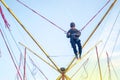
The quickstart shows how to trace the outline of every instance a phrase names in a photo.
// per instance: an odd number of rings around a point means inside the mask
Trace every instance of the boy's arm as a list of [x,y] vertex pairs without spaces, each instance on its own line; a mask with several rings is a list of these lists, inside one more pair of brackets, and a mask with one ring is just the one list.
[[70,38],[70,34],[71,36],[70,32],[67,32],[67,38]]
[[75,36],[78,37],[80,37],[81,36],[81,32],[79,31],[78,30]]

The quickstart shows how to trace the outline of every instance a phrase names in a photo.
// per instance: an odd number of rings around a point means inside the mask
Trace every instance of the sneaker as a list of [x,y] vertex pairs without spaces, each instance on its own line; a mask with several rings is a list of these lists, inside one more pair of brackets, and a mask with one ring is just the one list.
[[79,55],[74,56],[76,57],[76,59],[80,58],[77,56]]
[[79,58],[81,59],[81,54],[79,54]]

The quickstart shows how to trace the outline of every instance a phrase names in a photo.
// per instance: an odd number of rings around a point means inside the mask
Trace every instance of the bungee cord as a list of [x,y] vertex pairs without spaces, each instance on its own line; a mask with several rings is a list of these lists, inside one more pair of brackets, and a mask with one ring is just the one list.
[[[22,52],[21,49],[19,47],[11,31],[10,28],[8,30],[9,31],[12,38],[14,40],[16,46],[16,45],[20,53],[20,59],[19,60],[18,70],[16,74],[16,78],[17,78],[17,80],[19,80],[19,74],[18,71],[21,72],[20,69],[21,68],[22,58],[23,58]],[[13,54],[14,59],[15,58],[15,61],[17,61],[15,55]],[[9,42],[8,39],[6,39],[6,42],[10,43]],[[27,66],[30,71],[31,72],[30,68],[29,68],[29,65],[27,65]],[[13,53],[13,50],[11,50],[11,53]],[[3,31],[3,29],[1,24],[1,27]],[[33,75],[34,80],[36,80]],[[4,36],[7,36],[4,34]],[[6,33],[4,32],[4,33]],[[10,46],[10,47],[12,47]]]
[[[111,60],[114,50],[119,38],[120,34],[120,28],[119,31],[116,37],[116,38],[112,51],[109,61],[110,62],[111,62],[112,67],[113,67],[116,78],[118,79],[118,77],[114,68],[112,64]],[[111,79],[111,74],[109,73],[110,74],[109,78]],[[109,72],[110,72],[110,71],[109,70]]]
[[1,48],[0,50],[0,59],[2,57]]
[[39,13],[28,6],[24,3],[19,0],[17,0],[18,2],[24,6],[32,11],[36,14],[44,19],[56,27],[61,30],[65,33],[66,33],[66,31],[56,24],[45,17]]
[[[93,16],[90,20],[80,31],[84,30],[85,27],[97,16],[99,12],[101,12],[103,8],[102,8],[98,11],[98,13],[94,15],[96,16]],[[65,32],[66,34],[66,31],[64,30],[62,30],[63,29],[58,26],[56,26],[57,25],[52,22],[48,20],[48,22],[49,22],[54,25],[61,30]],[[103,6],[105,7],[110,1],[110,0]],[[36,11],[32,10],[34,12],[37,14]],[[43,19],[44,18],[46,19],[48,18],[45,18],[43,15]],[[51,57],[49,56],[48,56],[46,57]],[[20,0],[16,0],[18,1]],[[40,16],[42,17],[42,15]],[[27,7],[27,6],[26,5],[26,7]],[[25,48],[26,48],[26,47],[25,46]],[[24,70],[25,70],[25,69],[24,68]]]
[[26,47],[28,51],[29,50],[31,52],[40,59],[51,67],[57,71],[57,69],[52,65],[45,60],[32,50],[25,45],[19,42],[19,44],[25,47],[25,49]]
[[95,48],[95,46],[99,45],[102,41],[101,40],[98,42],[93,46],[86,52],[85,53],[81,59],[76,61],[75,63],[70,66],[68,70],[70,70],[72,68],[84,58],[89,54],[89,52]]
[[[117,73],[116,72],[112,64],[111,60],[114,50],[119,38],[120,34],[120,28],[119,31],[116,37],[114,45],[112,51],[109,61],[109,63],[110,61],[113,68],[116,78],[118,79]],[[111,75],[110,78],[111,80]]]
[[39,71],[44,77],[46,80],[48,80],[47,76],[43,73],[43,72],[34,62],[30,56],[29,58],[31,62]]
[[[20,71],[22,60],[22,56],[23,58],[22,52],[17,43],[10,29],[10,25],[4,15],[2,11],[2,10],[1,6],[0,9],[1,15],[4,21],[5,25],[8,29],[11,36],[17,47],[20,53],[19,66],[18,70]],[[23,67],[25,68],[23,69],[24,71],[23,79],[25,80],[25,70],[26,60]],[[30,69],[28,64],[27,66],[31,73],[32,74],[31,70]],[[35,80],[36,80],[34,76],[32,75],[34,79]],[[16,75],[18,75],[19,77],[18,71]],[[17,78],[18,80],[18,77]]]
[[[105,7],[108,3],[104,6]],[[103,18],[104,20],[105,15]],[[98,26],[100,24],[99,22]],[[72,63],[74,60],[73,58],[73,60]],[[108,0],[108,2],[109,2],[109,1]],[[28,7],[28,6],[27,5],[27,7]],[[103,8],[102,7],[102,9],[103,9]],[[100,9],[100,11],[101,11],[101,10]],[[101,19],[101,21],[102,21],[102,20]],[[95,28],[95,30],[96,30],[96,29]],[[71,65],[71,64],[70,63],[70,65]],[[69,67],[68,66],[68,68],[69,68]]]
[[[17,42],[14,37],[11,31],[9,29],[10,34],[16,45],[18,50],[19,50],[20,54],[19,63],[19,68],[18,68],[20,72],[22,61],[23,57],[24,57],[21,50],[18,45]],[[27,63],[26,61],[26,63],[27,65],[26,65],[28,68],[30,72],[31,72],[31,71],[28,64]],[[31,76],[35,79],[33,80],[37,80],[33,77],[35,76]],[[24,65],[25,65],[25,64],[24,63]],[[18,76],[18,73],[17,74]]]
[[[4,22],[5,23],[5,26],[8,30],[20,53],[22,54],[22,52],[17,44],[17,43],[10,29],[10,25],[5,17],[4,13],[3,14],[2,7],[0,6],[0,12]],[[16,61],[17,61],[14,55],[13,55]],[[8,38],[7,41],[9,43]],[[13,53],[13,50],[11,50],[12,52]],[[9,45],[11,47],[10,44]],[[4,35],[6,36],[5,34]],[[1,28],[2,28],[2,27]],[[5,32],[4,32],[5,33]],[[20,66],[20,65],[19,65]],[[19,68],[20,68],[20,67]]]
[[1,45],[0,48],[0,59],[2,56]]
[[[22,54],[20,54],[19,62],[18,69],[20,71],[22,60]],[[16,75],[17,80],[19,80],[19,76],[17,72]]]
[[25,27],[19,20],[12,11],[3,0],[1,0],[2,3],[7,9],[15,19],[21,26],[26,32],[35,43],[39,48],[46,56],[52,63],[57,69],[59,72],[59,68],[58,67],[54,62],[48,55],[47,53],[42,47],[35,39],[32,35]]
[[[107,11],[99,22],[92,32],[88,38],[85,42],[83,46],[83,49],[87,43],[91,38],[98,28],[99,26],[107,15],[110,11],[116,2],[116,0],[114,0],[114,1],[108,9]],[[67,70],[68,70],[74,61],[75,60],[75,56],[67,68]]]
[[26,63],[27,64],[27,68],[28,68],[34,80],[36,80],[35,76],[33,74],[32,70],[31,70],[29,65]]
[[100,56],[102,55],[103,51],[105,48],[109,39],[110,39],[110,37],[112,34],[112,32],[115,27],[116,21],[117,23],[118,18],[120,15],[120,9],[116,17],[111,29],[107,38],[106,39],[105,43],[102,49]]
[[[19,63],[19,67],[18,69],[20,72],[22,62],[23,56],[22,52],[19,46],[18,45],[16,40],[13,34],[12,33],[11,28],[10,30],[10,25],[6,19],[5,19],[8,24],[9,24],[9,28],[7,27],[8,30],[15,44],[17,48],[20,53]],[[27,65],[27,66],[30,72],[31,72],[31,71],[28,64]],[[16,77],[18,74],[17,72]],[[22,34],[21,32],[20,34]],[[35,78],[33,79],[35,80]],[[4,15],[4,14],[3,13],[3,15]],[[6,26],[6,25],[5,24],[5,26]],[[19,32],[20,32],[20,31],[19,30]],[[25,39],[24,40],[25,42]]]
[[[0,22],[1,31],[3,35],[4,39],[5,40],[6,40],[6,47],[7,45],[8,47],[11,52],[11,56],[10,57],[12,56],[16,65],[17,65],[17,58],[16,58],[13,50],[11,46],[6,33],[5,34],[5,30],[4,30],[2,25],[1,24]],[[18,74],[19,77],[18,71],[20,72],[18,67],[17,75]],[[9,30],[10,32],[10,27]],[[6,25],[5,24],[5,26],[6,26]],[[4,42],[5,42],[5,41],[4,41]]]
[[[111,74],[111,70],[113,69],[115,75],[117,80],[119,79],[118,76],[119,72],[118,75],[115,69],[109,56],[107,51],[106,50],[107,59],[108,71],[109,72],[108,79],[111,80],[112,79]],[[107,69],[104,74],[102,75],[104,75],[103,78],[105,78],[105,74],[107,74]]]
[[103,9],[107,6],[110,1],[111,0],[108,0],[106,4],[93,16],[83,27],[80,31],[84,30],[91,21],[92,23],[92,21]]
[[97,61],[99,70],[100,80],[102,80],[102,73],[100,63],[98,52],[98,49],[96,45],[96,49]]
[[24,62],[23,69],[24,71],[23,76],[23,80],[24,80],[28,79],[26,77],[26,49],[25,47],[24,56]]
[[114,72],[117,79],[118,80],[119,79],[118,76],[119,72],[118,75],[111,61],[110,62]]
[[[15,46],[16,44],[18,51],[19,49],[20,54],[19,63],[19,71],[21,68],[23,57],[24,57],[20,48],[15,38],[10,29],[9,28],[9,32],[11,36],[15,43]],[[26,61],[26,66],[29,70],[31,74],[34,79],[35,80],[37,79],[32,75],[31,69],[30,71],[30,67],[27,63]],[[23,34],[20,32],[19,30],[20,34]],[[26,42],[25,38],[24,41]],[[17,75],[18,75],[18,74],[17,73]]]
[[[15,43],[15,44],[17,47],[20,53],[21,55],[22,53],[22,52],[17,44],[17,43],[10,29],[10,25],[5,17],[5,16],[2,10],[2,7],[0,6],[1,15],[5,24],[5,26],[8,30],[12,38]],[[21,61],[20,61],[19,65],[19,69],[20,69]],[[10,42],[8,40],[7,38],[7,42]],[[17,61],[16,58],[15,60]],[[1,26],[1,28],[2,28],[2,27]],[[4,33],[5,33],[5,32],[4,31]],[[6,35],[5,34],[5,36],[6,36]],[[11,47],[11,46],[10,45],[10,47]],[[12,52],[13,54],[13,51]],[[14,55],[14,57],[15,57],[15,56]]]
[[10,31],[10,25],[7,21],[4,14],[3,13],[1,6],[0,7],[0,13],[5,24],[5,27],[9,29]]
[[118,41],[120,34],[120,28],[119,31],[116,37],[115,42],[113,46],[112,52],[110,58],[112,57],[113,53]]
[[[15,46],[16,44],[18,51],[19,49],[20,54],[19,65],[18,70],[20,71],[22,60],[23,57],[22,52],[17,43],[17,42],[14,37],[11,31],[10,26],[10,25],[5,17],[1,7],[0,6],[1,11],[1,15],[4,21],[5,25],[9,32],[12,38],[15,43]],[[19,76],[18,71],[16,75],[17,76]],[[17,61],[16,58],[15,60]],[[27,66],[29,67],[28,64]],[[8,40],[7,41],[8,43]],[[13,51],[12,52],[13,54]],[[15,56],[14,55],[14,57],[15,57]],[[29,70],[30,70],[30,69],[29,68]],[[17,78],[18,80],[18,77]],[[24,80],[24,77],[23,78]],[[34,78],[34,80],[35,80],[35,79]]]
[[80,77],[82,77],[82,80],[86,80],[88,77],[88,72],[86,67],[89,67],[87,66],[86,66],[88,62],[89,58],[88,57],[86,61],[83,65],[83,67],[84,71],[81,73],[85,72],[85,76],[81,75]]
[[[31,8],[27,5],[19,0],[16,1],[18,2],[33,12],[47,21],[56,27],[61,30],[66,34],[67,31],[66,31],[59,26],[48,19],[33,9]],[[106,4],[93,16],[85,25],[84,27],[83,25],[83,27],[80,31],[84,30],[90,22],[92,22],[93,19],[106,7],[110,1],[111,0],[108,0]]]
[[88,62],[89,58],[87,58],[85,62],[81,65],[81,67],[79,67],[76,71],[71,77],[72,78],[79,72],[81,68],[84,67],[84,69],[87,75],[89,74],[87,72],[85,66]]
[[4,36],[0,28],[0,32],[2,36],[4,41],[9,53],[14,65],[16,69],[18,74],[19,74],[20,80],[22,80],[22,77],[18,69],[17,64],[16,64],[11,52],[8,46]]
[[[116,17],[111,29],[107,38],[106,39],[105,44],[104,44],[99,56],[100,58],[103,53],[103,51],[105,48],[109,39],[110,39],[110,37],[112,34],[112,32],[115,27],[115,25],[117,21],[120,14],[120,11],[119,11]],[[118,35],[117,38],[115,42],[115,45],[118,38]],[[110,60],[112,56],[113,55],[111,55]],[[97,65],[96,63],[95,68]],[[119,33],[118,34],[119,36]],[[104,72],[104,74],[105,74],[105,73]]]
[[106,51],[107,59],[107,63],[109,75],[108,76],[108,80],[111,80],[111,72],[110,65],[110,61],[108,53]]
[[[86,65],[87,63],[83,65],[84,70],[86,74],[87,75],[83,78],[86,79],[88,78],[88,73],[86,67]],[[89,58],[88,57],[88,59],[89,59]]]
[[[100,11],[102,11],[103,8],[110,2],[110,0],[103,6],[104,7],[100,9],[96,15],[86,24],[87,26],[90,22],[91,21],[95,18],[94,17],[97,16]],[[72,62],[76,59],[73,59],[71,63],[74,63]],[[102,20],[100,22],[98,25],[99,27],[99,24],[100,24]],[[85,27],[81,29],[82,31]],[[105,15],[103,18],[104,20]],[[27,7],[28,7],[28,6],[27,5]],[[108,13],[108,12],[107,11],[107,13]],[[96,29],[95,28],[95,30],[96,30]],[[88,39],[89,39],[89,38],[88,37]],[[70,65],[71,65],[71,64],[70,63]],[[68,66],[68,68],[69,68],[69,67]]]
[[[106,13],[103,17],[103,19],[100,19],[102,20],[98,23],[98,27],[100,24],[108,13],[112,8],[116,2],[118,0],[114,0],[114,1],[111,5]],[[96,66],[95,67],[96,69]]]

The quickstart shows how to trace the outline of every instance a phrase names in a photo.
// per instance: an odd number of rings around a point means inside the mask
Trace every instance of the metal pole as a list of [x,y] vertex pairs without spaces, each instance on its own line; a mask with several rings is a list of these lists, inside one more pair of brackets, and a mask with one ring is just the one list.
[[28,33],[28,31],[25,27],[15,15],[12,11],[3,0],[1,0],[2,3],[7,9],[16,20],[27,33],[36,44],[42,51],[46,56],[52,63],[57,69],[59,72],[59,68],[58,67],[52,60],[48,55],[44,49],[43,49],[41,45],[40,47],[40,45],[30,33],[29,31]]
[[[99,26],[107,15],[110,11],[114,5],[117,0],[114,0],[114,1],[109,8],[105,14],[97,25],[88,38],[84,44],[83,47],[83,49],[88,42],[92,36],[98,28]],[[75,59],[74,57],[73,59],[69,65],[66,70],[68,70],[74,61]]]
[[74,67],[77,63],[81,61],[85,56],[87,56],[88,53],[95,48],[95,46],[102,42],[102,40],[101,40],[98,42],[85,53],[81,59],[70,66],[67,71]]
[[19,42],[19,44],[23,46],[28,50],[34,54],[36,56],[47,64],[51,67],[57,71],[57,70],[54,66],[49,63],[44,59],[42,58],[36,53],[26,46],[22,43]]
[[98,28],[99,26],[105,18],[112,8],[117,0],[115,0],[111,5],[105,14],[100,21],[95,28],[86,41],[83,46],[84,47],[90,39],[95,32]]

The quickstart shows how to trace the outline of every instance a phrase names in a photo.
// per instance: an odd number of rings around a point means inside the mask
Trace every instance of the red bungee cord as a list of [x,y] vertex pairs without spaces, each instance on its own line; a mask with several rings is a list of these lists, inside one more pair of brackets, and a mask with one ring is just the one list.
[[91,21],[103,10],[106,5],[107,7],[107,5],[110,1],[111,0],[107,1],[107,3],[95,14],[86,24],[80,31],[84,30]]
[[8,46],[4,36],[0,28],[0,32],[2,36],[6,46],[9,52],[11,58],[15,67],[20,78],[20,80],[22,80],[22,78],[18,68],[13,57],[11,52]]
[[24,63],[23,70],[24,68],[23,80],[26,80],[26,49],[25,47],[24,56]]
[[[43,16],[39,13],[28,6],[24,3],[19,0],[16,0],[21,4],[35,13],[44,19],[52,24],[56,27],[63,31],[65,34],[66,32],[66,31],[51,21],[50,20]],[[109,0],[108,0],[106,4],[93,16],[85,25],[84,27],[83,25],[83,27],[80,31],[84,30],[91,21],[103,10],[106,5],[107,7],[107,4],[111,1]]]
[[39,13],[28,6],[24,3],[19,0],[16,0],[21,4],[35,13],[44,19],[49,22],[56,27],[61,30],[65,33],[67,32],[56,24],[51,21],[45,17],[43,16]]

